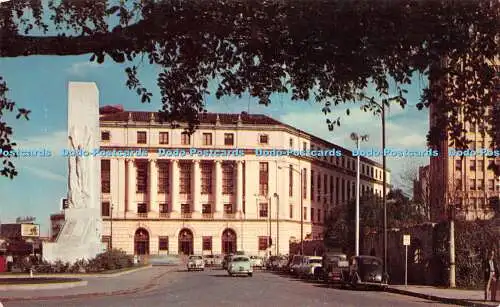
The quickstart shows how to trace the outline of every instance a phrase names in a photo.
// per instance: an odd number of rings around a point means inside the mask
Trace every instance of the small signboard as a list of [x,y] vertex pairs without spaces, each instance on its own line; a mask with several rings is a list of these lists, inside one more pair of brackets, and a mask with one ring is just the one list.
[[24,237],[39,237],[40,235],[40,225],[36,224],[21,224],[21,236]]
[[405,246],[409,246],[411,241],[410,235],[404,235],[403,238],[403,245]]

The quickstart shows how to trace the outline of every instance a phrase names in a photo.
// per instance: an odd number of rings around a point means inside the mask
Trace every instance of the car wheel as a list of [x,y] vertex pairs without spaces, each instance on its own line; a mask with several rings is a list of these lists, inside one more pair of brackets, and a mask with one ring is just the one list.
[[234,275],[230,272],[228,272],[229,276],[233,277],[232,276]]
[[190,270],[192,269],[187,269],[188,272],[192,271]]
[[251,277],[254,275],[252,273],[248,273],[248,276]]

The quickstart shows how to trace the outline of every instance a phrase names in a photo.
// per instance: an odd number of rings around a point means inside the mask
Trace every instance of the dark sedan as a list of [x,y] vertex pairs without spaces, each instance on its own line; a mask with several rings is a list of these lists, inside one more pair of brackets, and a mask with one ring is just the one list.
[[377,287],[386,288],[388,280],[387,276],[384,276],[382,259],[372,256],[357,256],[351,258],[351,263],[349,271],[349,280],[347,281],[350,285],[354,287],[363,286],[373,286]]

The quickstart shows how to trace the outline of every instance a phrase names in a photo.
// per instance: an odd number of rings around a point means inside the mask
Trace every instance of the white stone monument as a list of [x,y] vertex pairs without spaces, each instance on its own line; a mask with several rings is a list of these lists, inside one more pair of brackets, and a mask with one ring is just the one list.
[[[55,242],[43,243],[43,257],[46,261],[53,262],[58,260],[73,263],[80,259],[92,259],[98,254],[104,251],[104,245],[101,241],[102,223],[100,208],[100,193],[101,189],[100,172],[100,157],[72,155],[68,158],[68,200],[69,208],[65,210],[65,223]],[[68,149],[76,152],[81,151],[91,152],[100,147],[99,110],[99,93],[95,83],[87,82],[69,82],[68,91]]]

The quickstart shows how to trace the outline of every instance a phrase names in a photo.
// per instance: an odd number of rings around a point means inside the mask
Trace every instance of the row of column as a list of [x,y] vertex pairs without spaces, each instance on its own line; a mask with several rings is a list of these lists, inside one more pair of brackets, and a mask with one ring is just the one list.
[[[181,212],[181,205],[179,197],[180,182],[179,167],[179,160],[168,160],[170,165],[169,175],[170,183],[170,189],[169,193],[170,199],[170,207],[172,212]],[[159,212],[158,193],[158,174],[157,159],[149,159],[149,168],[148,173],[149,177],[148,184],[150,211]],[[133,159],[126,159],[127,167],[127,190],[126,211],[131,212],[135,212],[136,208],[133,207],[136,196],[136,189],[137,175],[135,164],[137,160]],[[193,211],[198,212],[202,212],[201,193],[201,183],[200,160],[193,160],[191,182],[191,191],[193,207]],[[215,159],[215,212],[223,212],[223,202],[222,185],[223,181],[222,174],[222,161]],[[243,189],[243,170],[242,161],[235,161],[236,169],[236,212],[242,211]]]

